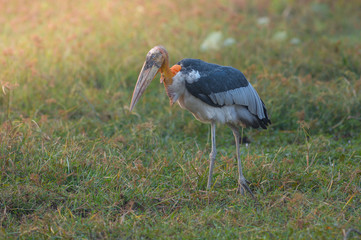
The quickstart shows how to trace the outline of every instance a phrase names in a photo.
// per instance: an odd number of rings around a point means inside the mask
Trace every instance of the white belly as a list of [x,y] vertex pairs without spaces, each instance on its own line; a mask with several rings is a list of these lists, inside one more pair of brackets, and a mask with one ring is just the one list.
[[256,117],[251,114],[246,107],[239,105],[234,105],[219,107],[213,107],[205,103],[192,95],[186,90],[183,95],[180,96],[177,102],[183,109],[187,109],[194,115],[197,120],[204,122],[218,122],[222,124],[228,123],[237,124],[252,125],[252,122],[256,120],[257,121]]

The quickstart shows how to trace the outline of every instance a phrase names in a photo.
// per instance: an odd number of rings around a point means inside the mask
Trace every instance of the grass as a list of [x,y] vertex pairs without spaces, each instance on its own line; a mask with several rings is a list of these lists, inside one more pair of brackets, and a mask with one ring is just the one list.
[[[352,228],[360,231],[361,213],[361,139],[360,134],[361,58],[359,1],[230,1],[221,1],[211,4],[203,0],[175,2],[159,0],[150,2],[86,1],[46,1],[26,2],[18,0],[1,5],[0,79],[3,91],[0,95],[0,238],[8,239],[89,238],[120,238],[281,239],[361,239],[357,232],[345,233]],[[177,106],[170,107],[163,87],[153,82],[132,113],[128,109],[133,88],[147,51],[159,43],[168,49],[172,64],[188,56],[241,69],[262,97],[269,111],[273,125],[266,131],[246,129],[245,133],[253,142],[242,149],[244,171],[259,202],[255,202],[248,196],[242,197],[237,190],[237,171],[233,138],[230,130],[222,125],[217,127],[217,142],[218,152],[212,191],[206,191],[209,151],[209,126],[197,122],[190,113],[183,111]],[[221,31],[224,38],[233,37],[236,43],[218,50],[200,51],[201,43],[214,31]],[[268,16],[268,24],[258,24],[258,18]]]

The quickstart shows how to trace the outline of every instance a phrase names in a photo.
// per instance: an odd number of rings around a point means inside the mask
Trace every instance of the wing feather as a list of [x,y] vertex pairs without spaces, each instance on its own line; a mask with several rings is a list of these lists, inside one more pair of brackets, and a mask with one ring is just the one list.
[[185,80],[185,87],[193,96],[198,98],[207,104],[216,107],[230,106],[235,104],[247,107],[250,112],[261,120],[265,119],[263,123],[266,125],[270,122],[268,118],[266,109],[264,104],[257,92],[240,71],[234,68],[207,63],[200,60],[192,59],[185,59],[177,63],[182,66],[181,73],[186,74],[194,70],[200,72],[200,77],[195,80]]

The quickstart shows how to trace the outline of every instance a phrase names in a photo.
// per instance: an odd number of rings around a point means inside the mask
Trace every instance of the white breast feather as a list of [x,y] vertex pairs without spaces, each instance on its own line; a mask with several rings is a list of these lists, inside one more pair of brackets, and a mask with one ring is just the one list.
[[180,96],[184,94],[185,90],[185,75],[180,72],[179,72],[173,77],[173,81],[171,85],[169,86],[168,87],[168,92],[172,95],[171,98],[171,102],[172,104],[176,102]]

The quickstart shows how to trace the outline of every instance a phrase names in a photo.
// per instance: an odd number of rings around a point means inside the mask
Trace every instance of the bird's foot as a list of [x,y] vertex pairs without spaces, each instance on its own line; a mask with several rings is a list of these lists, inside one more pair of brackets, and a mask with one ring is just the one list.
[[243,177],[239,179],[240,189],[241,194],[244,196],[245,194],[244,195],[244,190],[247,190],[248,194],[249,192],[251,196],[254,200],[255,198],[253,194],[248,185],[249,184],[251,183]]

